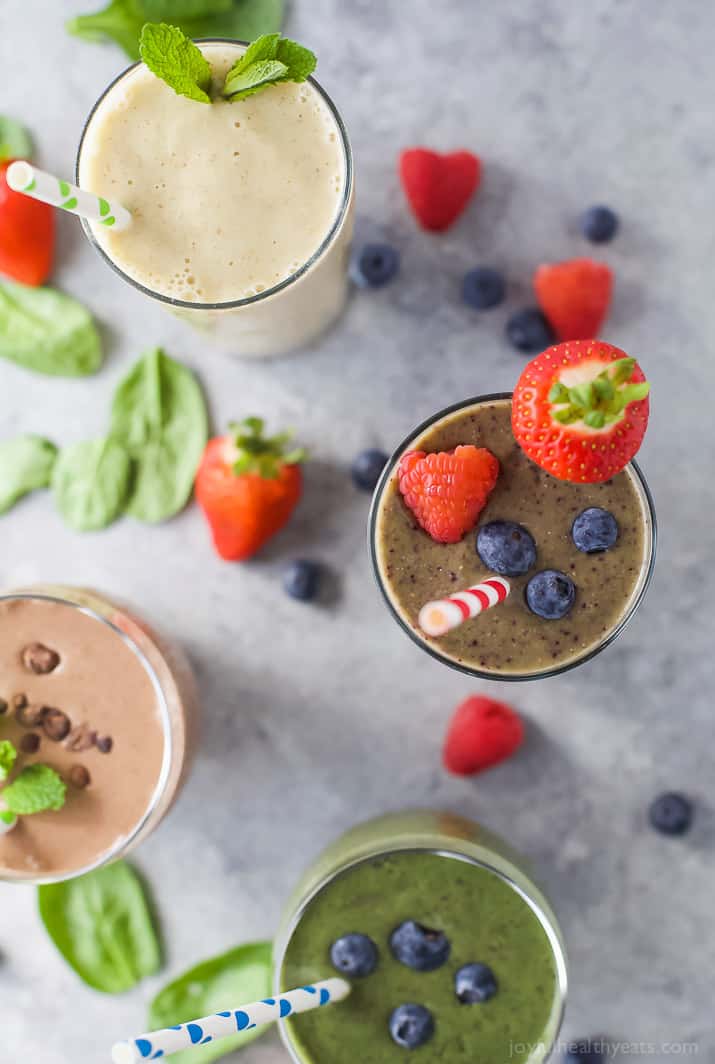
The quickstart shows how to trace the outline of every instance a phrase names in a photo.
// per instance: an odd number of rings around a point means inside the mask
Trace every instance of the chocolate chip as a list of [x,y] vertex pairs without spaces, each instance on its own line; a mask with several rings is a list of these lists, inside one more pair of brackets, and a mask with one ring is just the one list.
[[15,714],[16,719],[22,726],[30,728],[38,726],[42,723],[45,712],[45,707],[40,703],[36,703],[28,704],[23,695],[24,702],[20,705],[16,707]]
[[111,752],[113,744],[113,739],[109,736],[101,736],[96,739],[96,745],[98,750],[103,753],[107,753]]
[[24,666],[30,671],[36,674],[46,674],[52,672],[59,664],[60,658],[57,652],[38,642],[33,642],[25,647],[22,652],[22,661]]
[[13,709],[17,710],[26,707],[28,704],[28,700],[26,694],[23,693],[19,693],[12,696],[11,702]]
[[73,752],[82,752],[94,746],[97,738],[97,734],[86,722],[72,728],[65,742],[66,747]]
[[4,699],[0,697],[0,715],[5,714],[8,708],[8,702]]
[[69,771],[69,779],[73,786],[79,789],[84,789],[90,783],[91,779],[90,774],[86,767],[78,764],[71,767]]
[[40,745],[40,737],[34,732],[30,732],[22,736],[19,744],[22,752],[28,754],[36,753]]
[[57,708],[45,708],[42,720],[42,726],[46,734],[51,740],[59,742],[66,738],[70,730],[71,726],[69,717],[62,711]]

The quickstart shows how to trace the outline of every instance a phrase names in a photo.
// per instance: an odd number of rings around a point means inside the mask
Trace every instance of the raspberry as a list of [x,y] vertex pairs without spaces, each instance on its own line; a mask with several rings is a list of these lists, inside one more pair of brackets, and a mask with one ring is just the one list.
[[419,524],[435,541],[443,543],[457,543],[473,528],[496,482],[499,471],[499,462],[489,450],[471,445],[459,446],[452,452],[425,453],[420,451],[408,452],[401,459],[398,473],[399,487],[407,506],[414,514]]
[[463,701],[457,708],[449,725],[443,750],[443,762],[447,770],[456,775],[468,776],[484,770],[506,759],[521,745],[524,735],[523,723],[518,715],[510,706],[483,696],[472,696]]

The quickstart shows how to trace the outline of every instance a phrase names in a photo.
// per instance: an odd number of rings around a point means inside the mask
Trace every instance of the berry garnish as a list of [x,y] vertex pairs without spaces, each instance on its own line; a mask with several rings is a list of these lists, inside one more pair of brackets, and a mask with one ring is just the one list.
[[392,1039],[398,1045],[404,1048],[413,1049],[425,1044],[432,1036],[434,1032],[434,1020],[431,1013],[426,1007],[416,1004],[405,1004],[397,1007],[392,1013],[389,1020],[389,1028]]
[[598,205],[589,208],[583,214],[580,221],[581,231],[585,238],[594,243],[604,243],[610,241],[615,235],[619,227],[619,219],[616,213],[607,206]]
[[524,735],[523,723],[515,711],[508,705],[483,696],[470,696],[458,706],[451,720],[446,737],[443,752],[443,761],[447,770],[455,775],[468,776],[489,768],[508,758],[521,745]]
[[589,259],[576,259],[556,264],[545,264],[538,267],[534,276],[534,287],[540,307],[559,340],[579,340],[597,336],[610,304],[613,278],[609,267]]
[[481,176],[481,164],[479,158],[469,151],[458,151],[446,154],[441,154],[422,147],[402,151],[399,162],[400,176],[408,202],[419,223],[424,229],[438,231],[447,229],[464,210],[479,184]]
[[54,256],[55,212],[53,207],[11,189],[7,183],[6,172],[13,159],[0,160],[0,272],[25,285],[38,286],[46,280],[51,270]]
[[578,1039],[568,1043],[564,1055],[564,1064],[600,1064],[609,1054],[607,1048],[607,1040],[602,1037]]
[[614,346],[600,341],[576,341],[555,346],[529,362],[520,376],[512,398],[512,427],[515,438],[530,458],[557,479],[591,483],[607,480],[622,470],[638,451],[647,427],[649,411],[649,385],[636,361]]
[[445,964],[450,954],[450,943],[445,934],[441,931],[428,928],[412,920],[407,920],[398,926],[390,935],[390,948],[396,960],[411,969],[422,972],[433,971]]
[[358,488],[365,491],[373,491],[388,460],[388,456],[380,450],[371,448],[360,452],[353,461],[351,468],[351,473],[353,481]]
[[318,591],[321,573],[321,568],[319,564],[313,561],[302,559],[292,561],[285,570],[283,576],[283,588],[289,596],[300,601],[310,601],[314,599]]
[[677,836],[685,834],[690,828],[693,818],[694,811],[692,802],[682,793],[674,792],[666,792],[657,797],[652,803],[649,809],[649,819],[652,826],[662,834]]
[[562,618],[571,610],[576,596],[576,590],[573,580],[565,573],[555,570],[548,569],[536,573],[527,584],[525,594],[527,604],[531,612],[544,619],[553,620]]
[[578,550],[584,553],[594,553],[609,550],[616,543],[619,533],[618,523],[612,513],[602,508],[596,507],[590,507],[581,512],[573,522],[571,533],[574,544]]
[[209,524],[217,553],[226,560],[242,560],[251,556],[287,523],[300,497],[302,489],[302,475],[299,463],[305,458],[304,451],[297,449],[286,451],[289,434],[266,437],[263,433],[263,421],[258,418],[248,418],[241,422],[232,424],[227,435],[211,439],[206,447],[196,477],[195,490],[197,499]]
[[330,952],[331,961],[336,970],[349,977],[363,978],[371,974],[376,968],[378,961],[378,950],[373,940],[366,935],[359,933],[350,933],[338,939],[332,944]]
[[484,565],[492,571],[502,575],[515,576],[525,574],[536,562],[536,547],[533,537],[523,526],[511,521],[497,520],[482,526],[478,531],[476,541],[476,550]]
[[365,245],[356,252],[351,261],[350,274],[352,279],[359,287],[372,288],[382,287],[392,280],[399,270],[400,260],[399,252],[392,246],[385,244],[370,243]]
[[479,515],[496,483],[499,471],[499,462],[489,450],[469,445],[457,447],[454,451],[428,453],[416,451],[406,453],[400,461],[398,471],[399,488],[408,507],[414,514],[420,526],[437,542],[456,543],[475,526]]
[[496,270],[489,267],[478,267],[469,271],[464,277],[462,285],[462,297],[465,303],[477,310],[486,310],[497,306],[503,301],[506,291],[506,287],[503,275]]
[[535,308],[526,308],[512,314],[506,324],[505,331],[510,342],[517,350],[530,353],[542,351],[554,342],[554,334],[548,322],[539,309]]
[[462,1004],[485,1003],[497,993],[498,985],[493,972],[490,967],[481,963],[470,963],[460,968],[455,975],[455,992],[457,997]]

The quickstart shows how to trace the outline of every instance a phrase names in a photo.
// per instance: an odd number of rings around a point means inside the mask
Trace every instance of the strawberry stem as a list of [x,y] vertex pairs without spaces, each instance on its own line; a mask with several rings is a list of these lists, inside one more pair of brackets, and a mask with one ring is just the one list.
[[642,400],[649,394],[650,386],[648,382],[628,383],[636,366],[636,360],[627,357],[614,362],[600,373],[594,380],[580,383],[569,388],[558,380],[553,383],[548,395],[553,419],[562,424],[567,425],[582,421],[592,429],[601,429],[622,419],[626,408],[630,403]]
[[255,473],[265,479],[276,479],[284,466],[298,464],[306,459],[305,449],[297,448],[286,452],[285,447],[292,437],[292,432],[285,432],[268,437],[264,435],[264,420],[256,417],[249,417],[239,422],[230,422],[229,427],[229,438],[234,450],[231,463],[233,472],[238,476]]

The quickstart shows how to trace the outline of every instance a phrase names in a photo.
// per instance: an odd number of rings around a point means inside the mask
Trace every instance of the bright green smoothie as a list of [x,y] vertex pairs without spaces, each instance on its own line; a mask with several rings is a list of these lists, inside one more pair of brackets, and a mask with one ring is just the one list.
[[[465,859],[421,850],[405,850],[363,860],[333,877],[308,905],[288,943],[280,981],[283,988],[307,984],[336,974],[329,959],[332,942],[350,932],[366,933],[378,946],[380,960],[373,974],[352,981],[353,991],[345,1001],[286,1021],[295,1055],[306,1064],[396,1064],[413,1055],[450,1064],[503,1064],[528,1060],[529,1046],[543,1041],[558,1002],[559,984],[553,950],[539,918],[514,886],[489,869]],[[419,972],[395,960],[388,945],[392,930],[409,919],[446,934],[452,946],[448,961],[434,972]],[[436,1028],[430,1041],[416,1049],[405,1049],[392,1042],[387,1022],[393,1009],[404,1003],[424,1004],[432,1013]],[[454,976],[459,968],[475,961],[491,967],[499,985],[495,996],[481,1004],[461,1004],[454,990]]]

